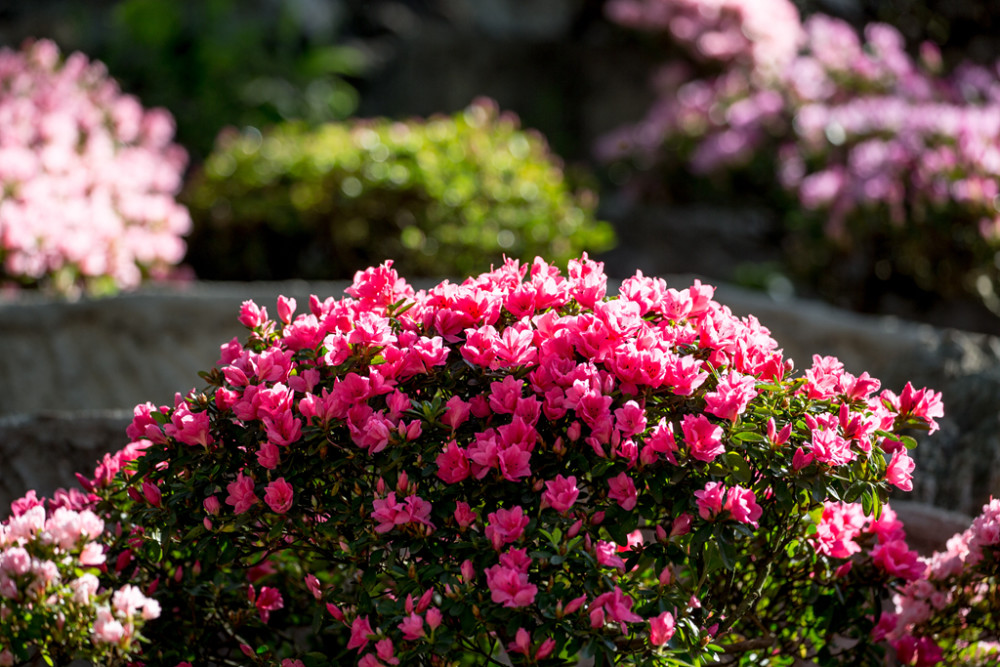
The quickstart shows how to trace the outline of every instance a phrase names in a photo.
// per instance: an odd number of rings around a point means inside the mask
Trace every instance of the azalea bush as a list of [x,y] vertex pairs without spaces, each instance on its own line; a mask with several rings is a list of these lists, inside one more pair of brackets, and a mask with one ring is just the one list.
[[634,186],[662,194],[673,183],[689,184],[693,174],[742,205],[748,194],[780,211],[786,270],[828,298],[844,300],[844,293],[863,296],[850,305],[875,310],[883,293],[896,292],[915,302],[971,295],[1000,313],[1000,272],[995,257],[1000,248],[1000,220],[995,203],[997,195],[1000,82],[996,69],[965,63],[946,73],[937,46],[924,42],[918,59],[908,54],[901,33],[888,24],[867,24],[862,39],[851,25],[819,13],[802,22],[788,0],[665,3],[654,0],[616,0],[608,5],[609,16],[618,23],[667,37],[676,58],[665,66],[656,83],[660,96],[640,122],[605,137],[597,150],[607,160],[625,159],[646,169],[662,164],[672,180],[658,180],[657,168],[638,176]]
[[186,210],[175,201],[186,162],[186,151],[171,142],[174,126],[171,116],[162,109],[144,109],[135,97],[123,94],[102,65],[77,52],[64,59],[53,42],[39,39],[20,50],[0,49],[0,285],[38,287],[65,294],[99,293],[137,286],[146,277],[165,277],[184,256],[185,246],[182,236],[189,231],[190,221]]
[[575,186],[539,134],[521,130],[515,115],[499,112],[495,104],[482,99],[452,116],[402,122],[379,119],[324,124],[314,129],[295,123],[281,124],[262,135],[255,130],[220,134],[216,149],[188,187],[185,197],[196,223],[188,259],[201,277],[231,279],[268,278],[350,279],[356,271],[393,257],[399,270],[418,276],[464,275],[482,272],[505,255],[529,260],[537,254],[563,262],[585,250],[593,252],[609,249],[614,239],[609,224],[595,220],[596,197],[591,191]]
[[14,503],[12,516],[0,525],[0,641],[0,665],[26,664],[29,659],[41,658],[48,665],[67,664],[74,658],[90,659],[109,664],[119,664],[135,652],[143,638],[141,632],[143,625],[161,614],[158,602],[148,597],[136,586],[129,584],[113,589],[104,581],[102,586],[100,567],[105,564],[105,544],[110,541],[104,521],[92,510],[95,499],[75,491],[49,501],[38,500],[33,493]]
[[736,318],[700,281],[679,290],[638,273],[609,298],[602,267],[585,256],[569,262],[567,275],[538,258],[528,266],[513,260],[477,277],[416,292],[388,263],[358,273],[343,299],[310,297],[307,308],[281,296],[274,317],[250,301],[238,313],[249,335],[223,344],[217,367],[203,374],[207,387],[177,396],[173,406],[138,405],[127,433],[132,442],[79,478],[83,488],[42,501],[29,492],[0,530],[0,614],[4,619],[0,663],[72,655],[153,665],[254,664],[299,667],[330,664],[572,664],[589,655],[599,664],[698,664],[791,665],[808,658],[822,664],[877,664],[887,650],[905,665],[987,664],[998,636],[996,563],[1000,549],[1000,508],[994,500],[947,552],[924,560],[906,546],[904,529],[884,500],[888,488],[912,489],[912,428],[934,431],[943,412],[939,393],[906,385],[897,395],[866,373],[854,377],[833,358],[819,357],[798,377],[764,327],[752,317]]

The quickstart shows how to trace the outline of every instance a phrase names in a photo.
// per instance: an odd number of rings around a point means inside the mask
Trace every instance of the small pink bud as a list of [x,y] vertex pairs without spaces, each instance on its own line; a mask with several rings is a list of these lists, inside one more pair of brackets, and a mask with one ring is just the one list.
[[381,497],[385,495],[385,491],[386,487],[384,479],[380,476],[376,483],[376,494]]
[[541,491],[545,486],[545,480],[537,479],[532,486],[532,490],[537,493]]
[[255,656],[253,649],[249,645],[245,644],[240,644],[240,649],[246,656],[250,658],[254,658]]
[[545,659],[552,653],[556,645],[556,641],[551,637],[542,642],[542,643],[535,655],[535,661],[537,662]]
[[427,609],[431,602],[433,598],[433,589],[428,588],[424,593],[419,600],[417,604],[416,609],[417,613],[423,613]]
[[285,324],[289,323],[296,309],[297,305],[295,298],[287,298],[283,296],[279,296],[277,300],[277,306],[279,317]]
[[579,534],[583,524],[583,519],[578,519],[570,528],[567,533],[567,537],[571,539]]
[[675,537],[684,535],[690,532],[692,521],[692,516],[687,513],[683,513],[674,520],[670,533],[670,537]]
[[599,511],[594,513],[591,517],[591,524],[595,526],[599,525],[604,521],[605,515],[605,511]]
[[555,441],[553,445],[553,452],[561,456],[568,452],[564,442],[562,437],[560,435]]
[[466,559],[461,565],[461,573],[464,583],[471,583],[475,576],[475,572],[474,567],[471,560]]
[[586,596],[584,595],[570,601],[566,606],[564,610],[564,615],[570,614],[578,610],[583,604],[586,600]]
[[213,516],[217,516],[220,510],[221,504],[217,497],[213,495],[206,498],[203,502],[203,507],[207,513]]
[[425,620],[432,631],[439,627],[443,618],[441,611],[436,607],[430,607],[425,614]]
[[213,524],[211,520],[207,517],[206,516],[203,520],[203,524],[206,530],[211,531],[213,527]]
[[327,603],[326,607],[331,616],[335,618],[338,621],[343,623],[346,622],[344,614],[339,607],[332,603]]
[[407,490],[408,486],[408,476],[406,472],[402,471],[398,477],[396,486],[397,490],[400,494],[405,494]]
[[659,581],[660,585],[664,587],[668,586],[672,583],[673,579],[673,574],[672,570],[670,566],[664,567],[659,576]]
[[142,494],[148,503],[157,508],[162,508],[161,497],[161,491],[156,485],[148,481],[143,481],[142,486]]
[[405,610],[408,615],[413,614],[414,610],[414,606],[412,594],[408,594],[405,601],[404,606]]
[[657,541],[662,543],[667,541],[668,537],[666,531],[662,525],[657,525],[655,531]]

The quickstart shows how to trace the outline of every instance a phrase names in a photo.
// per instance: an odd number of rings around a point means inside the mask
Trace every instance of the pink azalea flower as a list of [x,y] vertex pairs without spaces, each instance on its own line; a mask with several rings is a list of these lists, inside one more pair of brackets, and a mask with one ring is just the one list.
[[546,490],[542,495],[542,500],[543,506],[549,506],[559,513],[564,514],[571,508],[576,501],[579,495],[576,477],[572,476],[565,478],[561,474],[557,474],[556,478],[545,482]]
[[819,553],[836,558],[848,558],[853,554],[861,551],[861,547],[854,540],[860,533],[867,520],[859,504],[837,503],[827,502],[813,538],[815,548]]
[[522,506],[516,506],[510,510],[502,508],[488,515],[488,524],[485,531],[486,537],[492,542],[494,549],[499,550],[505,544],[515,542],[522,536],[525,528],[530,521],[530,517],[524,514]]
[[726,488],[722,482],[708,482],[703,490],[693,492],[696,498],[699,514],[703,519],[710,520],[716,517],[722,512]]
[[720,380],[715,390],[705,395],[706,406],[705,411],[724,419],[735,422],[739,415],[745,411],[748,404],[758,393],[755,388],[756,381],[754,377],[732,371]]
[[682,418],[681,427],[691,456],[699,461],[710,462],[726,450],[721,440],[723,433],[723,428],[711,423],[704,415],[697,415],[687,414]]
[[762,514],[762,509],[756,502],[756,498],[753,492],[740,486],[736,486],[728,489],[724,509],[728,510],[734,519],[737,521],[748,524],[754,527],[758,527],[758,521]]
[[252,478],[244,476],[242,471],[238,473],[236,480],[228,484],[227,489],[229,495],[226,500],[226,504],[232,505],[236,514],[242,514],[251,508],[258,500],[254,492],[254,482]]
[[512,608],[528,606],[534,602],[538,587],[529,583],[527,573],[522,572],[515,568],[502,565],[495,565],[485,570],[487,585],[491,592],[491,599],[496,603]]
[[285,514],[292,507],[293,499],[293,487],[282,477],[273,481],[266,487],[264,501],[276,514]]
[[403,633],[403,639],[410,641],[414,641],[426,635],[423,626],[423,618],[416,613],[412,613],[408,616],[397,626]]
[[467,528],[475,523],[478,515],[473,511],[472,511],[469,504],[463,501],[457,501],[454,514],[454,518],[461,528]]
[[878,544],[871,550],[872,560],[875,565],[892,575],[911,581],[919,579],[925,573],[926,565],[921,561],[918,553],[909,549],[904,540],[893,540],[889,542]]
[[[255,596],[254,604],[258,611],[262,622],[266,624],[269,621],[270,613],[284,607],[283,599],[280,593],[276,588],[265,586],[261,588],[259,595]],[[253,590],[253,586],[249,586],[252,598]]]
[[360,651],[366,647],[370,639],[370,636],[375,634],[372,629],[368,616],[357,616],[351,624],[351,637],[347,645],[348,649],[356,648]]
[[886,480],[898,488],[904,491],[912,491],[912,473],[915,467],[915,462],[908,455],[905,449],[899,449],[894,452],[886,470]]
[[182,443],[194,446],[199,445],[205,447],[213,443],[214,439],[209,432],[210,416],[207,411],[194,413],[183,403],[174,410],[170,424],[165,425],[164,431],[167,436],[173,438]]
[[634,481],[625,471],[608,480],[610,490],[608,496],[610,499],[615,500],[624,510],[632,510],[636,506],[638,495]]
[[437,468],[436,474],[444,483],[454,484],[467,478],[470,474],[469,458],[466,451],[456,444],[456,440],[451,440],[437,457],[435,461]]
[[650,619],[650,642],[655,646],[661,646],[667,643],[673,637],[675,630],[675,625],[673,615],[669,612],[664,611],[659,615]]

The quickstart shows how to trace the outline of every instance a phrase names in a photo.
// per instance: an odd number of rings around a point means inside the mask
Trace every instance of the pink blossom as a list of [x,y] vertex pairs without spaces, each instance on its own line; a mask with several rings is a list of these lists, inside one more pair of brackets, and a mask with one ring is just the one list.
[[210,414],[206,411],[194,413],[190,411],[186,404],[180,404],[174,411],[171,417],[171,422],[164,427],[164,431],[167,436],[189,445],[199,445],[205,447],[213,443],[214,439],[209,431],[210,421]]
[[905,449],[899,449],[894,452],[886,470],[886,480],[898,488],[904,491],[912,491],[912,473],[915,467],[915,463],[906,453]]
[[491,592],[491,598],[495,603],[502,604],[506,607],[523,607],[533,603],[537,592],[537,587],[529,583],[527,572],[522,572],[515,568],[502,565],[495,565],[485,570],[487,585]]
[[871,553],[873,563],[893,576],[898,576],[910,581],[918,579],[923,575],[926,568],[925,564],[921,561],[918,553],[909,549],[904,540],[893,540],[888,542],[876,544]]
[[762,514],[762,509],[756,502],[756,498],[753,491],[739,486],[728,488],[725,504],[723,508],[729,511],[733,518],[737,521],[748,524],[756,528],[759,520]]
[[618,547],[615,543],[598,540],[594,546],[595,554],[598,564],[602,566],[615,568],[624,573],[625,569],[625,563],[618,554]]
[[476,513],[472,511],[469,504],[463,501],[457,501],[454,514],[454,518],[461,528],[467,528],[475,523],[476,519],[478,518]]
[[854,541],[867,521],[860,506],[856,504],[827,502],[813,538],[817,552],[835,558],[848,558],[853,554],[861,551],[861,547]]
[[650,619],[650,642],[655,646],[661,646],[667,643],[673,637],[675,630],[675,625],[673,615],[666,611],[655,617]]
[[710,462],[725,451],[725,447],[721,440],[723,433],[722,428],[712,423],[703,415],[686,414],[682,419],[681,426],[691,456],[701,461]]
[[255,490],[254,479],[245,476],[241,470],[235,480],[227,485],[227,490],[229,494],[226,500],[226,504],[232,505],[236,514],[242,514],[251,508],[258,500],[254,492]]
[[360,651],[366,647],[372,635],[374,635],[368,616],[358,616],[352,621],[351,628],[351,637],[347,645],[348,649],[356,648]]
[[724,419],[735,422],[739,415],[743,414],[748,404],[758,393],[755,387],[756,380],[751,376],[745,375],[732,371],[720,380],[715,390],[705,395],[706,406],[705,411]]
[[449,484],[454,484],[467,478],[470,474],[469,458],[466,451],[457,445],[456,440],[451,440],[437,457],[435,461],[437,468],[436,474],[443,481]]
[[590,605],[591,622],[592,626],[599,627],[608,621],[618,623],[623,633],[627,632],[625,622],[642,622],[644,619],[631,611],[634,601],[619,588],[615,586],[613,591],[601,594],[594,599]]
[[636,506],[638,495],[634,481],[625,471],[608,480],[610,490],[608,496],[611,499],[617,502],[619,506],[626,510],[631,510]]
[[410,641],[414,641],[426,635],[423,626],[423,618],[416,613],[412,613],[405,617],[398,627],[403,633],[403,639]]
[[573,505],[579,496],[580,491],[577,487],[577,480],[575,476],[571,476],[566,478],[559,473],[554,480],[549,480],[545,482],[546,490],[542,495],[542,500],[543,506],[547,506],[564,515]]
[[122,623],[114,617],[108,607],[99,607],[96,616],[94,623],[94,634],[97,640],[103,642],[110,644],[118,644],[126,634],[126,630]]
[[291,485],[282,477],[272,482],[266,487],[264,501],[270,507],[272,511],[278,514],[285,514],[292,507],[293,499],[293,490]]
[[722,482],[707,482],[703,490],[693,492],[696,498],[699,514],[703,519],[710,520],[714,518],[720,514],[723,508],[726,488]]
[[524,514],[522,506],[516,506],[510,510],[502,508],[488,515],[488,524],[485,531],[486,536],[491,542],[494,548],[499,551],[503,545],[517,541],[523,534],[525,528],[530,521],[530,517]]

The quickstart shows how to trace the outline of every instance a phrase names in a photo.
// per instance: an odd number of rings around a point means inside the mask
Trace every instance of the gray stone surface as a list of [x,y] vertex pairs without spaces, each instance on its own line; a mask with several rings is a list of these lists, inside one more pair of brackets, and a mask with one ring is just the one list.
[[0,417],[0,517],[6,517],[11,502],[23,496],[27,490],[34,489],[40,497],[50,497],[58,488],[79,488],[74,473],[79,472],[89,475],[105,453],[119,449],[126,443],[125,429],[132,417],[131,411],[81,411]]
[[[214,366],[221,344],[246,332],[235,319],[241,302],[249,297],[272,310],[278,294],[297,297],[303,310],[311,292],[323,297],[341,294],[347,283],[280,283],[218,284],[202,283],[183,288],[157,288],[97,301],[55,303],[33,296],[0,305],[0,378],[0,417],[6,416],[6,430],[0,429],[0,481],[6,493],[14,493],[14,477],[28,475],[27,468],[35,461],[62,484],[72,483],[73,468],[61,460],[69,456],[76,438],[86,471],[103,452],[123,444],[122,437],[112,437],[102,450],[94,439],[94,421],[85,411],[127,411],[139,402],[172,403],[174,393],[202,385],[197,372]],[[942,391],[946,414],[939,432],[923,441],[913,454],[918,464],[914,492],[904,497],[975,516],[991,494],[1000,497],[1000,338],[918,325],[891,318],[863,316],[809,301],[778,298],[722,284],[715,296],[738,314],[755,314],[802,369],[810,365],[812,354],[837,355],[855,375],[867,371],[898,393],[907,380]],[[22,415],[40,415],[84,411],[78,432],[72,417],[42,418],[29,429],[14,429]],[[691,276],[672,276],[667,283],[678,288],[690,285]]]

